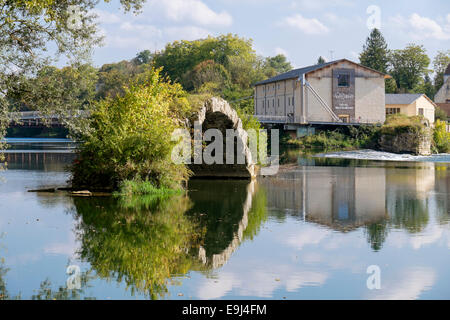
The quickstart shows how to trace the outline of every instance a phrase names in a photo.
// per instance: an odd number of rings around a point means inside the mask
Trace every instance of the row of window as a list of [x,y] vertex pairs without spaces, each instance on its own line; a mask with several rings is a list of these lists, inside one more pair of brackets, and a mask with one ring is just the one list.
[[[275,84],[273,84],[269,86],[265,85],[267,86],[262,86],[263,90],[264,93],[266,91],[266,87],[267,87],[267,91],[270,91],[270,89],[275,89]],[[281,84],[279,82],[277,85],[277,89],[280,89],[281,88]],[[287,83],[286,84],[287,86]]]
[[[263,100],[262,102],[263,108],[268,107],[270,107],[270,100]],[[288,97],[288,106],[293,106],[294,104],[294,97]],[[275,107],[275,99],[273,99],[271,100],[272,104],[272,107]],[[277,99],[277,106],[280,107],[280,99]],[[267,101],[267,105],[266,103]]]
[[400,113],[400,108],[386,108],[386,115],[396,114]]

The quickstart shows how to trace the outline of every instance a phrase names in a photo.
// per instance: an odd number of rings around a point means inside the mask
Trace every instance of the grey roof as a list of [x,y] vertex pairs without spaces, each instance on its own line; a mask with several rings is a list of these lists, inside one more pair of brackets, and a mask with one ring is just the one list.
[[298,78],[307,73],[321,68],[323,67],[334,63],[339,61],[341,60],[334,60],[336,61],[331,61],[326,63],[308,66],[303,68],[296,69],[286,72],[265,80],[256,83],[253,85],[259,85],[273,82],[285,80],[294,78]]
[[279,81],[301,77],[302,75],[322,68],[335,63],[343,61],[347,61],[361,66],[362,67],[382,75],[387,76],[383,73],[378,71],[346,59],[341,59],[319,64],[313,65],[302,68],[292,70],[285,73],[280,74],[271,78],[256,83],[253,85],[259,85]]
[[404,104],[406,105],[410,104],[422,96],[424,94],[418,93],[416,94],[385,94],[385,104]]

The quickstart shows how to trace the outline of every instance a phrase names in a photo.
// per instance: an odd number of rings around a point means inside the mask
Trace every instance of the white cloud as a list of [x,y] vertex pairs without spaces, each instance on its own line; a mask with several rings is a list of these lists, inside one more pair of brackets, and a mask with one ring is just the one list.
[[298,250],[302,250],[305,246],[312,245],[317,245],[328,236],[330,235],[330,232],[324,229],[320,229],[315,227],[308,227],[310,226],[302,228],[301,232],[291,235],[287,236],[285,241],[288,245],[297,249]]
[[121,18],[117,15],[113,13],[106,11],[98,9],[93,9],[91,12],[97,16],[97,21],[102,24],[112,24],[119,23],[121,22]]
[[171,38],[181,39],[186,40],[194,40],[202,38],[206,38],[207,36],[211,34],[211,32],[205,29],[193,26],[186,26],[184,27],[169,27],[164,29],[164,34]]
[[329,32],[329,29],[325,25],[315,18],[308,19],[299,14],[295,14],[295,15],[288,17],[284,19],[283,24],[284,24],[297,29],[308,35],[314,35],[325,34]]
[[277,55],[281,54],[285,56],[286,57],[290,56],[289,55],[288,53],[285,49],[278,47],[276,47],[275,50],[275,54]]
[[423,292],[430,289],[434,285],[436,278],[435,271],[430,268],[419,268],[415,267],[405,271],[400,277],[395,277],[383,281],[382,277],[381,285],[382,289],[375,293],[374,299],[393,300],[411,300],[418,299]]
[[293,8],[298,9],[296,8],[311,10],[321,10],[326,8],[337,7],[350,7],[355,5],[355,3],[349,0],[313,0],[315,1],[307,0],[299,0],[301,1],[296,1],[291,3],[291,8]]
[[444,40],[450,40],[450,14],[446,15],[446,20],[442,26],[432,19],[427,17],[423,17],[416,13],[412,13],[408,19],[400,15],[394,16],[389,19],[392,24],[396,27],[399,28],[409,36],[414,39],[419,40],[429,39]]
[[162,15],[170,20],[177,22],[186,22],[206,26],[229,26],[232,24],[233,20],[230,14],[225,11],[219,12],[215,12],[200,0],[150,0],[144,10],[144,15],[148,14],[152,17],[156,17]]

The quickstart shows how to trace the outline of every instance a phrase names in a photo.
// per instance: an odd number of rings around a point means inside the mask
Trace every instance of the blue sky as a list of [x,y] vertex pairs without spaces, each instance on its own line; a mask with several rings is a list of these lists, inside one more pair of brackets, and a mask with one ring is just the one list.
[[299,67],[314,64],[319,56],[323,56],[326,60],[344,58],[359,62],[358,56],[369,33],[368,22],[377,23],[376,16],[379,11],[380,28],[388,43],[390,49],[402,49],[407,43],[423,44],[432,60],[438,50],[450,50],[450,0],[442,0],[359,1],[353,0],[148,0],[139,16],[135,16],[131,13],[124,14],[117,0],[113,0],[110,4],[100,3],[94,12],[99,16],[100,28],[105,37],[104,46],[95,50],[93,59],[96,66],[134,57],[141,50],[148,49],[153,51],[162,49],[167,42],[178,40],[191,40],[229,33],[237,34],[242,37],[253,39],[257,53],[264,56],[271,56],[281,53],[285,54],[295,67]]

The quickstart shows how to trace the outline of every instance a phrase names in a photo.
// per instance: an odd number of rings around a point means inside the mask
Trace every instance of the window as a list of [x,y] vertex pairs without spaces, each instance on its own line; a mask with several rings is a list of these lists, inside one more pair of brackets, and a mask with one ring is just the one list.
[[423,108],[419,108],[418,110],[418,114],[423,116],[424,114],[424,109]]
[[294,105],[294,97],[292,97],[292,105]]
[[351,122],[349,120],[350,116],[348,115],[341,115],[337,116],[342,120],[342,122],[347,123]]
[[386,108],[386,115],[395,114],[401,113],[400,112],[400,108]]
[[278,98],[277,106],[280,107],[280,100]]
[[350,75],[348,74],[339,74],[338,77],[338,87],[349,87],[350,85]]

